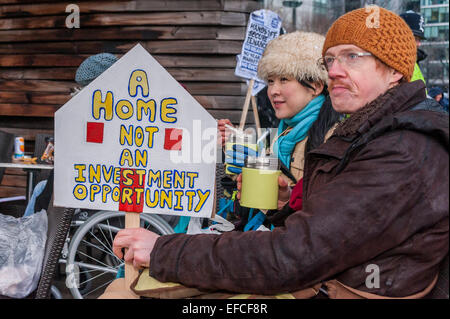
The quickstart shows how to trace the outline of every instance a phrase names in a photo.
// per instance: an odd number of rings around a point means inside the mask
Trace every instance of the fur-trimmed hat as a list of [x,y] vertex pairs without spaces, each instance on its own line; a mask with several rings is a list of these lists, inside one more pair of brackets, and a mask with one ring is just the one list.
[[308,32],[297,31],[285,34],[278,37],[269,42],[258,64],[258,77],[267,82],[269,76],[286,76],[293,77],[300,81],[303,80],[311,80],[315,82],[321,81],[326,84],[327,78],[327,72],[318,62],[322,55],[322,50],[325,37],[319,34]]

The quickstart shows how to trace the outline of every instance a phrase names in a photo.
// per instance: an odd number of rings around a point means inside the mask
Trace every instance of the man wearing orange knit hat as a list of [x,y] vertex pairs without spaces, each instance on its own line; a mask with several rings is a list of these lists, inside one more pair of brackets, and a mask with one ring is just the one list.
[[[416,44],[411,30],[401,17],[383,8],[372,7],[352,11],[338,18],[328,31],[319,63],[328,71],[328,85],[333,107],[336,111],[349,115],[337,127],[327,142],[309,152],[306,158],[303,185],[303,209],[289,213],[282,226],[276,227],[271,231],[228,232],[221,235],[196,235],[174,234],[159,237],[148,231],[127,229],[119,232],[114,242],[114,253],[139,267],[149,267],[149,275],[162,282],[177,282],[189,287],[238,293],[272,295],[286,293],[277,297],[313,297],[324,294],[331,298],[418,298],[428,296],[438,280],[439,265],[448,253],[449,225],[449,166],[448,162],[449,128],[448,118],[432,100],[426,99],[424,82],[420,81],[410,82],[416,59]],[[124,257],[121,248],[129,248]]]

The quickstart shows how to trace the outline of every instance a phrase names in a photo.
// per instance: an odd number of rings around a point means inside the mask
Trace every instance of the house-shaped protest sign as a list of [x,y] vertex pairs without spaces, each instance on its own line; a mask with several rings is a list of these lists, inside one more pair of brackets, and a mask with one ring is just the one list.
[[172,215],[203,217],[211,217],[214,201],[215,175],[217,143],[217,124],[214,118],[155,60],[139,43],[107,70],[64,105],[55,114],[55,149],[54,206],[132,212],[143,212]]

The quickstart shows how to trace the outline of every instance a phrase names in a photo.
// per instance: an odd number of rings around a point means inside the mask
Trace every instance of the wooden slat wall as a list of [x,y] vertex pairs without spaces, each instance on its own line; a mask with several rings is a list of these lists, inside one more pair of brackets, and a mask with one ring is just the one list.
[[[66,29],[66,6],[71,2],[52,0],[0,0],[0,129],[26,137],[25,151],[32,153],[36,134],[53,132],[53,113],[70,99],[70,91],[77,85],[74,81],[76,69],[84,59],[91,55],[103,52],[110,52],[120,57],[139,42],[216,118],[230,118],[235,124],[239,121],[247,87],[244,80],[235,76],[236,55],[240,53],[249,13],[260,8],[260,2],[253,0],[139,0],[133,1],[115,0],[75,1],[80,10],[80,28]],[[21,195],[25,194],[26,177],[22,171],[8,169],[0,185],[0,197]],[[253,124],[251,111],[246,119]]]

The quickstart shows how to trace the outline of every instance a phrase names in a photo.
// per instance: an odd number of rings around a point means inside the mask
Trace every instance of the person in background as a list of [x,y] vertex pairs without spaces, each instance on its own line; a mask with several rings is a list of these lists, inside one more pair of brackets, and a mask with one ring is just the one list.
[[420,49],[421,41],[426,39],[424,34],[424,30],[423,23],[424,25],[424,20],[422,15],[411,10],[409,10],[404,13],[400,15],[405,21],[411,29],[415,38],[416,42],[417,50],[417,57],[413,75],[411,79],[411,83],[412,82],[419,79],[423,81],[426,86],[426,81],[423,75],[419,66],[419,62],[420,62],[426,59],[427,55],[424,51]]
[[[73,92],[70,94],[73,96],[104,72],[118,60],[117,57],[109,53],[100,53],[87,58],[81,63],[76,72],[75,81],[81,87],[75,87]],[[24,216],[29,216],[39,211],[43,208],[47,209],[53,190],[53,170],[52,170],[48,179],[42,181],[37,184],[34,189],[25,211]]]
[[[304,158],[307,151],[321,144],[326,138],[327,133],[339,118],[339,114],[333,110],[326,86],[327,76],[325,69],[317,64],[325,38],[321,35],[309,32],[296,31],[282,35],[269,42],[258,65],[258,77],[267,82],[267,95],[275,114],[276,118],[280,121],[275,141],[272,146],[274,154],[278,156],[283,174],[280,178],[282,192],[279,196],[279,208],[283,207],[289,200],[291,188],[303,179]],[[240,174],[247,154],[256,155],[255,151],[248,149],[237,148],[226,152],[225,162],[234,166],[227,168],[234,173]],[[236,228],[245,230],[252,226],[256,230],[265,219],[266,214],[259,212],[253,215],[255,220],[248,227],[247,218],[250,210],[238,205],[235,209],[241,218],[241,222]],[[219,120],[219,130],[223,142],[225,139],[225,124],[232,125],[229,120]],[[275,212],[270,212],[266,215],[271,216]],[[269,223],[265,223],[270,227]]]
[[[328,72],[328,86],[333,108],[340,113],[352,115],[338,125],[327,142],[307,153],[303,181],[304,189],[303,207],[289,216],[282,227],[276,227],[271,231],[227,232],[220,235],[195,235],[177,234],[160,236],[140,228],[120,230],[114,240],[113,249],[115,254],[138,267],[149,267],[149,275],[162,282],[175,282],[200,289],[271,295],[286,292],[297,292],[313,287],[314,293],[324,292],[331,298],[347,297],[352,298],[419,298],[427,295],[436,283],[440,263],[448,253],[449,237],[449,118],[432,99],[427,99],[423,81],[410,82],[416,61],[416,46],[414,36],[404,20],[391,11],[379,7],[380,26],[375,28],[365,24],[371,13],[362,8],[347,13],[336,20],[328,31],[322,51],[322,62]],[[378,279],[375,284],[367,278],[375,265]]]
[[95,55],[94,55],[87,58],[81,63],[76,72],[75,81],[82,87],[78,88],[81,89],[88,85],[105,71],[119,59],[116,56],[110,53],[100,53]]
[[429,90],[428,95],[441,105],[441,106],[448,114],[449,110],[449,102],[447,98],[445,98],[444,93],[444,91],[439,87],[433,87]]

